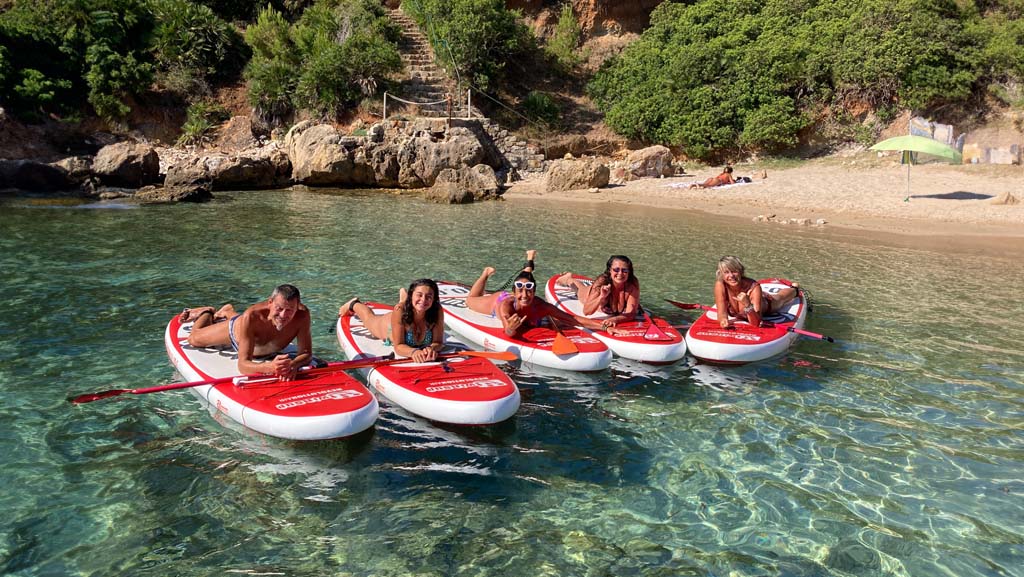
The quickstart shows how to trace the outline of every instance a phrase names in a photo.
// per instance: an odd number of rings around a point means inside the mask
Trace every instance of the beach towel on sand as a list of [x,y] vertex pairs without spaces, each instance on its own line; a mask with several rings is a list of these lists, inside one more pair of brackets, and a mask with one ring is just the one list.
[[[751,184],[758,184],[749,178],[751,177],[740,177],[748,180],[742,181],[738,181],[732,184],[717,186],[705,189],[703,190],[715,190],[731,188]],[[674,188],[685,188],[690,186],[693,184],[698,184],[704,181],[694,181],[690,182],[682,182],[665,185],[665,187]]]

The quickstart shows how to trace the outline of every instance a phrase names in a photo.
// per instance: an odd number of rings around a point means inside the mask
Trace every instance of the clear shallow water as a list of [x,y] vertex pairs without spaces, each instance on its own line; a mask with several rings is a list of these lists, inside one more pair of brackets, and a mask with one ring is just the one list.
[[[827,232],[738,224],[671,211],[523,202],[450,207],[374,193],[272,192],[229,195],[199,206],[51,205],[31,199],[4,199],[0,253],[6,313],[0,317],[0,449],[5,459],[0,475],[0,575],[219,575],[227,572],[296,575],[1024,575],[1024,311],[1017,296],[992,289],[1024,284],[1024,264],[1014,260],[881,246]],[[328,359],[342,358],[331,328],[337,307],[352,295],[393,302],[399,287],[422,275],[471,282],[485,265],[497,266],[499,283],[521,265],[525,247],[539,248],[540,278],[569,269],[594,275],[611,252],[631,255],[642,283],[645,304],[679,323],[694,318],[659,299],[708,302],[714,265],[721,254],[740,254],[753,276],[787,275],[811,289],[817,306],[806,328],[838,338],[835,345],[804,339],[786,357],[736,369],[686,363],[655,368],[618,360],[607,371],[591,375],[509,368],[523,394],[518,416],[497,427],[462,429],[431,425],[384,404],[375,430],[352,440],[300,444],[262,438],[215,419],[186,391],[127,397],[72,407],[67,395],[174,381],[161,338],[168,317],[188,305],[256,302],[279,282],[294,282],[313,312],[315,349]]]

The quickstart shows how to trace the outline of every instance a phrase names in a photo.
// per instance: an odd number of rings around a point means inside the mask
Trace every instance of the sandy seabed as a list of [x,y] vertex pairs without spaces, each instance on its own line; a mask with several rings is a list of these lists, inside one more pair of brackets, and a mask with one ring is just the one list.
[[[697,171],[694,175],[639,179],[591,192],[586,190],[546,192],[544,178],[516,183],[505,193],[506,200],[533,199],[627,204],[660,208],[692,210],[750,221],[760,216],[781,220],[798,219],[825,220],[823,227],[879,238],[911,237],[918,246],[922,241],[937,247],[947,244],[979,250],[991,248],[993,253],[1024,255],[1024,167],[1017,165],[963,165],[926,164],[911,166],[908,201],[907,168],[889,160],[867,161],[833,159],[807,161],[794,168],[775,169],[754,164],[737,166],[734,175],[753,177],[753,183],[710,189],[687,189],[688,184],[701,181],[720,172],[718,168]],[[1020,204],[996,204],[992,202],[1008,192],[1019,200]],[[764,221],[761,226],[802,226]]]

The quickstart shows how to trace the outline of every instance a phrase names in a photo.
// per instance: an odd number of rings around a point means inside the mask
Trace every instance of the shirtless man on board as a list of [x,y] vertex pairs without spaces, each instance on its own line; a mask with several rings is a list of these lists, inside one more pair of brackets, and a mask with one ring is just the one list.
[[[299,290],[291,284],[282,284],[275,289],[268,300],[252,305],[242,313],[236,313],[232,305],[228,304],[215,312],[213,307],[202,307],[184,310],[181,314],[181,322],[194,322],[188,341],[192,347],[231,346],[238,352],[238,370],[240,374],[273,374],[285,380],[294,378],[299,368],[309,363],[312,357],[311,320],[309,310],[301,303]],[[296,338],[298,353],[295,357],[279,353],[272,360],[259,362],[252,359],[272,354],[285,348]]]

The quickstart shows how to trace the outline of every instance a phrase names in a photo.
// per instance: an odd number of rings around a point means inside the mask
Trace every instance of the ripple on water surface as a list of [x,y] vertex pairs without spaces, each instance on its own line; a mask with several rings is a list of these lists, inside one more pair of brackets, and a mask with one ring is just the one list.
[[[884,246],[829,233],[757,226],[662,210],[520,201],[451,207],[363,191],[273,192],[222,194],[208,204],[99,211],[8,198],[0,254],[8,313],[0,318],[0,384],[5,394],[0,445],[4,454],[0,567],[5,575],[147,574],[206,575],[217,573],[397,575],[1024,575],[1022,452],[1024,308],[992,290],[992,270],[1019,287],[1024,269],[1019,261]],[[73,407],[64,400],[70,394],[173,382],[161,339],[169,317],[189,305],[256,302],[280,282],[294,282],[313,313],[314,347],[329,359],[342,356],[331,329],[338,306],[352,296],[393,303],[401,286],[420,276],[471,282],[485,266],[496,266],[501,281],[521,266],[525,247],[538,248],[539,279],[568,270],[595,275],[613,252],[632,257],[647,306],[677,324],[693,319],[660,299],[707,303],[717,257],[737,253],[754,276],[786,276],[813,290],[815,309],[806,328],[836,337],[836,345],[804,339],[785,356],[745,367],[713,367],[688,360],[666,368],[616,360],[607,371],[584,375],[520,366],[505,367],[522,391],[522,407],[512,420],[490,427],[458,428],[423,421],[383,401],[377,427],[350,440],[302,444],[263,438],[220,420],[187,391],[116,398]]]

